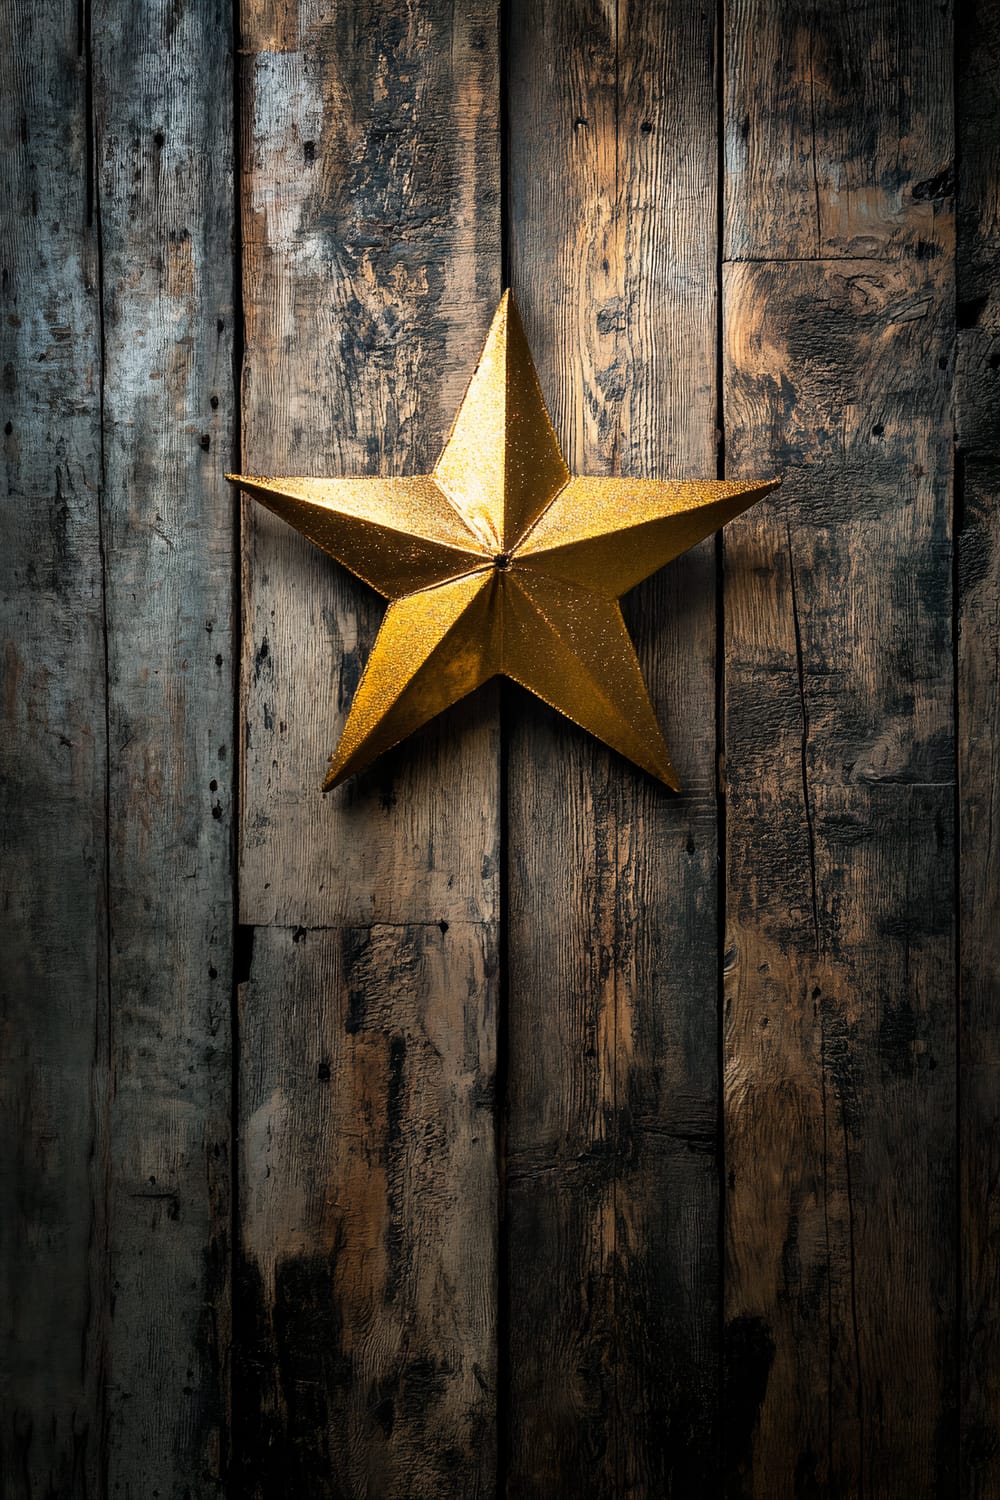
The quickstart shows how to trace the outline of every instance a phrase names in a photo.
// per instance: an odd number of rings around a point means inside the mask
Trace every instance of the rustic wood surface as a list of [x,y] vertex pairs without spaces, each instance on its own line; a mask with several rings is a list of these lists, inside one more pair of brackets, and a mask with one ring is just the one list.
[[[5,503],[0,582],[4,635],[0,903],[2,1061],[0,1494],[26,1500],[440,1500],[478,1496],[718,1500],[1000,1500],[997,736],[1000,588],[1000,6],[885,0],[838,8],[791,0],[726,0],[717,7],[582,0],[361,0],[204,0],[10,5],[1,68]],[[513,283],[567,459],[592,474],[786,476],[777,495],[634,593],[626,611],[685,791],[673,798],[517,689],[487,687],[331,795],[318,788],[380,618],[380,601],[275,519],[237,502],[222,472],[421,473],[436,460],[505,280]]]
[[2,1209],[0,1215],[3,1325],[0,1491],[13,1497],[95,1494],[102,1466],[103,1390],[107,1375],[104,1201],[107,995],[105,759],[106,755],[101,493],[99,258],[90,163],[89,56],[75,0],[20,7],[8,23],[21,43],[0,48],[5,171],[0,175],[3,317],[3,437],[6,486],[0,572],[4,619],[2,768],[0,826],[3,1102]]
[[[727,1414],[727,1481],[732,1495],[940,1496],[955,1485],[955,1223],[954,790],[951,562],[951,392],[954,317],[950,20],[939,4],[855,11],[818,29],[811,7],[734,3],[728,8],[725,110],[727,182],[724,300],[727,473],[747,476],[769,461],[785,474],[782,492],[728,529],[725,537],[726,945],[725,1071]],[[861,136],[855,114],[861,97],[879,128]]]
[[[320,798],[321,781],[382,612],[376,596],[264,511],[247,511],[244,538],[244,689],[240,901],[246,956],[241,1002],[239,1247],[234,1394],[240,1495],[435,1499],[491,1494],[494,1482],[497,1210],[494,1109],[499,880],[499,765],[496,693],[480,693],[344,787]],[[499,297],[498,27],[491,4],[243,5],[242,26],[244,304],[243,471],[317,474],[429,472],[451,425]]]
[[231,460],[234,415],[232,272],[234,189],[228,5],[117,1],[95,5],[92,20],[95,172],[103,291],[103,413],[109,758],[108,796],[109,930],[108,1274],[110,1285],[106,1483],[109,1495],[147,1500],[154,1475],[160,1496],[181,1500],[218,1494],[227,1457],[226,1370],[229,1342],[230,1136],[234,671],[233,580],[236,555],[232,497],[221,472]]
[[957,206],[957,357],[955,374],[958,669],[956,711],[959,754],[960,1046],[960,1147],[962,1211],[960,1342],[963,1493],[978,1500],[1000,1496],[1000,1022],[1000,757],[997,730],[1000,697],[1000,245],[1000,6],[980,0],[957,33],[957,154],[960,165]]
[[[633,595],[628,614],[684,792],[668,800],[649,779],[526,695],[511,693],[509,763],[507,1252],[510,1338],[507,1491],[511,1496],[653,1496],[696,1493],[712,1484],[716,1458],[718,1292],[716,846],[714,686],[714,548],[708,542]],[[600,15],[590,3],[513,4],[509,21],[509,178],[511,277],[566,459],[573,472],[712,478],[716,472],[716,96],[712,18],[634,4]]]
[[89,10],[42,8],[18,44],[37,61],[7,80],[19,99],[5,266],[15,385],[6,434],[11,519],[4,598],[18,601],[7,657],[8,746],[5,883],[9,972],[9,1134],[23,1142],[10,1179],[20,1207],[3,1222],[16,1236],[5,1262],[17,1353],[4,1447],[4,1494],[148,1495],[151,1473],[161,1497],[217,1494],[227,1438],[229,1053],[232,930],[233,526],[219,466],[228,457],[233,403],[231,98],[223,11],[106,3]]

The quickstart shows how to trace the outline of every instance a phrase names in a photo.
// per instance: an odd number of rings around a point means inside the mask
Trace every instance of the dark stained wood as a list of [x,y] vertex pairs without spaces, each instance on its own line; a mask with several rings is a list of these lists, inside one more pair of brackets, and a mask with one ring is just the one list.
[[727,968],[725,1070],[727,1394],[727,1493],[736,1496],[940,1496],[956,1486],[954,880],[949,406],[954,316],[949,15],[937,4],[856,7],[818,23],[813,7],[762,3],[727,6],[725,124],[729,164],[724,302],[727,472],[735,477],[774,467],[785,474],[785,489],[725,533],[725,649]]
[[[380,618],[379,604],[365,588],[264,512],[245,514],[244,741],[240,903],[247,945],[240,1059],[240,1270],[235,1307],[237,1494],[264,1497],[464,1497],[493,1493],[496,1372],[495,990],[497,969],[499,768],[496,694],[478,694],[343,788],[321,798],[322,777]],[[244,470],[269,473],[426,473],[447,434],[499,296],[498,31],[492,4],[345,4],[246,4],[243,10]]]
[[1000,1211],[997,1198],[1000,1175],[1000,1049],[997,1044],[998,986],[997,932],[1000,919],[996,843],[997,766],[995,716],[1000,646],[996,615],[1000,604],[1000,550],[997,539],[997,517],[1000,510],[1000,457],[965,460],[962,486],[963,518],[959,551],[960,574],[959,697],[961,824],[961,1053],[960,1096],[962,1228],[961,1263],[962,1493],[976,1500],[990,1500],[1000,1494]]
[[[325,929],[258,928],[251,972],[241,1003],[244,1282],[237,1311],[257,1308],[257,1323],[238,1325],[241,1353],[236,1432],[244,1475],[241,1493],[265,1496],[493,1496],[495,1182],[492,1073],[496,1015],[496,968],[492,934],[478,923]],[[463,1016],[455,994],[474,996],[475,1007]]]
[[939,0],[866,0],[847,6],[816,6],[805,0],[726,0],[724,133],[726,184],[724,257],[740,261],[893,256],[907,252],[931,255],[940,237],[939,206],[953,194],[952,6]]
[[103,276],[106,607],[108,621],[110,934],[108,1229],[109,1366],[106,1492],[108,1496],[194,1498],[218,1495],[226,1461],[230,1219],[229,1187],[234,675],[233,644],[234,506],[222,473],[232,460],[234,393],[232,354],[234,208],[230,5],[103,0],[93,10],[96,189]]
[[[506,1491],[510,1496],[653,1497],[713,1492],[717,1391],[717,971],[713,548],[709,542],[632,596],[627,614],[685,791],[676,798],[520,692],[509,695],[509,1118],[507,1140],[510,1401]],[[715,476],[716,117],[712,17],[680,8],[514,3],[510,11],[509,106],[512,279],[564,451],[576,472]]]
[[89,174],[88,56],[77,4],[50,2],[14,9],[0,60],[4,169],[0,177],[4,497],[0,566],[4,709],[0,748],[0,1015],[2,1019],[2,1165],[0,1169],[0,1298],[3,1308],[0,1491],[11,1500],[47,1495],[78,1498],[98,1493],[102,1463],[102,1406],[107,1367],[103,1200],[106,1133],[105,691],[100,514],[101,476],[98,257]]
[[962,1494],[972,1500],[991,1500],[1000,1495],[1000,1035],[1000,925],[998,697],[1000,690],[1000,163],[1000,9],[982,0],[967,9],[964,23],[957,31],[958,223],[955,405],[958,452],[958,719],[960,838],[960,1190],[962,1195],[961,1314],[962,1417]]

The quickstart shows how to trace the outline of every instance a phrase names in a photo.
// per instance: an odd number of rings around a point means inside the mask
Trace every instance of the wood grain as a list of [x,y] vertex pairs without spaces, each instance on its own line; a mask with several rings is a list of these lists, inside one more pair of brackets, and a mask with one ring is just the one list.
[[[512,693],[509,762],[509,1120],[507,1132],[510,1413],[507,1494],[635,1497],[692,1494],[712,1485],[717,1394],[717,982],[713,551],[710,543],[681,560],[629,600],[630,623],[685,791],[677,799],[526,696]],[[665,7],[513,4],[510,15],[509,100],[512,279],[567,460],[576,472],[685,477],[715,475],[715,95],[712,18]]]
[[[759,168],[729,176],[724,297],[727,472],[735,478],[771,463],[786,475],[783,491],[725,533],[727,853],[726,1138],[727,1493],[737,1496],[849,1495],[868,1498],[955,1492],[954,762],[952,713],[949,401],[954,312],[949,51],[933,44],[947,20],[939,6],[865,7],[819,29],[809,7],[731,4],[727,13],[726,133]],[[865,178],[879,185],[859,241],[844,186]],[[844,128],[859,96],[878,125],[873,139]],[[898,140],[881,124],[899,117],[908,127]],[[778,189],[766,186],[770,156]]]
[[[456,11],[444,4],[322,5],[246,5],[243,16],[245,361],[243,370],[244,468],[249,473],[427,473],[438,455],[473,369],[500,292],[496,17],[484,0]],[[481,694],[321,801],[318,793],[383,610],[378,598],[283,524],[257,511],[248,514],[244,568],[246,702],[242,772],[241,911],[245,924],[493,919],[495,834],[496,720]]]
[[[311,931],[268,927],[257,930],[251,979],[241,994],[241,1036],[244,1055],[241,1107],[244,1284],[240,1306],[259,1308],[257,1324],[238,1327],[243,1355],[235,1429],[244,1475],[241,1493],[265,1496],[485,1496],[494,1494],[495,1181],[492,1072],[496,1017],[496,969],[491,934],[479,924],[439,924]],[[464,1017],[454,997],[463,991],[476,999]]]
[[5,476],[0,581],[3,638],[3,729],[0,740],[0,962],[2,968],[3,1152],[0,1170],[0,1252],[3,1318],[0,1491],[16,1500],[48,1494],[77,1498],[97,1493],[102,1466],[103,1392],[107,1375],[103,1200],[106,1132],[105,681],[101,551],[100,328],[97,244],[90,163],[89,55],[77,4],[47,3],[9,8],[0,60],[4,170],[0,177],[0,233],[2,240],[3,447]]
[[997,1021],[1000,1004],[1000,871],[997,867],[999,764],[997,727],[1000,645],[997,624],[1000,607],[1000,379],[1000,145],[996,125],[1000,99],[1000,13],[994,4],[969,6],[964,25],[956,29],[957,128],[958,134],[957,352],[954,395],[958,452],[958,692],[960,847],[960,1189],[962,1197],[961,1309],[962,1415],[962,1493],[971,1500],[992,1500],[1000,1494],[1000,1149],[1000,1050]]
[[723,123],[726,173],[725,256],[737,260],[860,258],[916,253],[939,242],[939,205],[954,193],[952,90],[949,69],[953,41],[951,5],[934,0],[908,6],[895,0],[866,0],[847,7],[818,7],[799,0],[726,0],[726,78]]
[[[244,742],[240,904],[246,935],[256,938],[247,978],[240,1070],[242,1260],[236,1308],[239,1495],[464,1498],[492,1490],[496,1359],[495,985],[497,968],[499,767],[495,694],[478,694],[344,787],[322,798],[318,788],[380,617],[367,589],[266,515],[247,513],[244,556]],[[498,43],[495,8],[487,4],[245,5],[243,11],[244,471],[292,474],[428,472],[448,431],[499,296]],[[316,1165],[303,1178],[300,1155]]]
[[103,1],[93,11],[96,191],[102,251],[106,581],[109,693],[110,1008],[109,1221],[110,1378],[106,1494],[145,1500],[153,1490],[175,1500],[219,1494],[226,1460],[230,1226],[229,1179],[234,728],[233,591],[235,544],[233,501],[223,478],[233,444],[233,182],[231,16],[229,5]]
[[[4,722],[0,743],[0,1111],[7,1145],[0,1168],[0,1492],[20,1500],[266,1500],[713,1497],[1000,1500],[997,932],[1000,420],[1000,20],[992,2],[725,0],[721,77],[714,7],[537,0],[478,0],[242,0],[234,116],[231,9],[216,0],[12,5],[0,65],[4,507],[0,568]],[[635,592],[626,611],[685,791],[673,799],[520,691],[488,688],[333,795],[318,788],[380,618],[374,597],[276,521],[238,505],[221,472],[419,473],[436,459],[501,290],[500,215],[505,192],[510,272],[567,458],[592,474],[714,475],[722,389],[727,475],[786,474],[778,496]],[[246,305],[242,454],[234,446],[234,274]],[[244,606],[240,702],[234,700],[238,587]],[[234,265],[235,189],[243,209],[243,263]],[[232,1114],[240,1167],[229,1198]]]

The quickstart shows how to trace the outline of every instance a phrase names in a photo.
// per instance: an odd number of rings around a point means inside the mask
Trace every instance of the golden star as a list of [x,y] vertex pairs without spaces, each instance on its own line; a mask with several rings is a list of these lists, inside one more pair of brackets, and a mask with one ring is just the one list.
[[454,426],[432,476],[395,479],[226,476],[390,601],[323,787],[331,789],[496,674],[509,677],[675,790],[679,786],[617,601],[628,590],[746,509],[781,481],[669,482],[570,476],[552,427],[513,296],[507,290],[500,303]]

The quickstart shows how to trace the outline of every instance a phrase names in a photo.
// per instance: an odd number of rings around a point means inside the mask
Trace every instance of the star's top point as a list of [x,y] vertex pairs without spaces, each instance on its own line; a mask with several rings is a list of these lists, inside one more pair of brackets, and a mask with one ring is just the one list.
[[493,552],[510,552],[570,476],[549,417],[514,296],[508,288],[495,311],[479,360],[433,475],[470,529]]

